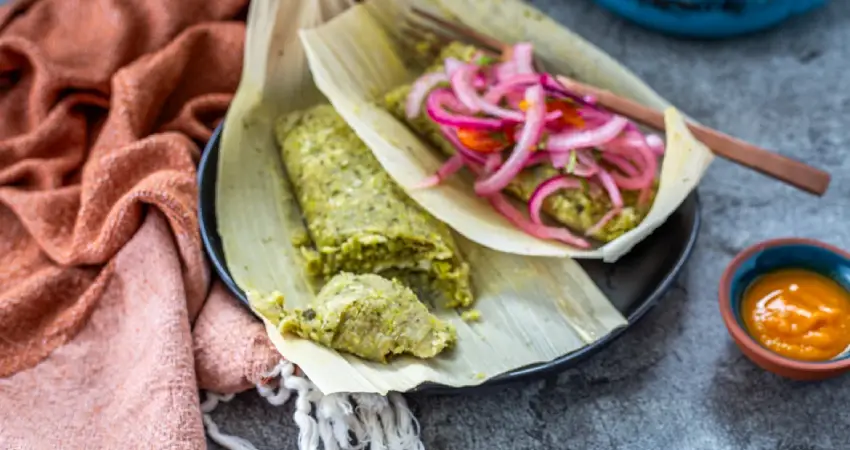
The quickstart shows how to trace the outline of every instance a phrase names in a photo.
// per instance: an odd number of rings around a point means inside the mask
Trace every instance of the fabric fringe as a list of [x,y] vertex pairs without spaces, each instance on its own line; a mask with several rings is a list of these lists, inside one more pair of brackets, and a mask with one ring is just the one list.
[[[291,398],[292,394],[296,394],[294,419],[299,429],[298,450],[424,450],[424,446],[419,437],[420,426],[400,393],[391,393],[386,397],[375,394],[342,394],[324,395],[305,377],[295,375],[295,366],[287,361],[282,361],[263,377],[265,382],[256,385],[257,393],[272,405],[279,406],[284,404]],[[209,415],[219,403],[231,401],[234,394],[224,395],[206,392],[206,400],[201,403],[204,426],[210,439],[228,450],[258,450],[244,438],[223,433]]]

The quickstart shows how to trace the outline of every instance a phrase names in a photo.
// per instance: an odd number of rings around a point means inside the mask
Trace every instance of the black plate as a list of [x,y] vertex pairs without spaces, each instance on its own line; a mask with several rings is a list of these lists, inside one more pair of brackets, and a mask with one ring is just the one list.
[[[629,324],[598,341],[579,350],[545,363],[536,364],[500,375],[484,383],[481,387],[493,386],[516,381],[538,378],[565,370],[600,350],[637,322],[670,288],[693,250],[700,226],[699,199],[694,192],[665,223],[624,257],[614,264],[606,264],[596,260],[580,261],[582,266],[619,311],[628,319]],[[221,127],[218,127],[207,145],[198,168],[200,229],[205,248],[217,273],[233,294],[247,305],[247,298],[231,277],[226,267],[221,241],[217,231],[215,204],[217,170]],[[421,386],[415,390],[437,393],[455,393],[468,390],[430,384]]]

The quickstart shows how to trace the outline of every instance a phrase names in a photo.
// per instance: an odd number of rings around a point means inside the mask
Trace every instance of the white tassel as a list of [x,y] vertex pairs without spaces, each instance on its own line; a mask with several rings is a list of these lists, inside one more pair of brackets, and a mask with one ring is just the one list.
[[206,428],[207,435],[215,442],[226,449],[231,450],[258,450],[247,440],[240,437],[221,433],[218,427],[212,420],[209,414],[203,414],[203,422]]
[[345,435],[345,439],[349,439],[349,433],[354,433],[354,439],[358,444],[353,446],[345,447],[354,450],[358,450],[366,447],[368,438],[365,428],[355,414],[355,410],[348,395],[339,394],[335,396],[338,409],[343,412],[342,416],[334,419],[334,433],[340,441]]
[[[343,394],[326,395],[320,401],[317,413],[319,420],[320,433],[325,444],[325,450],[330,450],[338,448],[349,450],[358,450],[365,447],[366,436],[363,428],[354,414],[354,410],[347,395]],[[352,445],[350,433],[354,434],[356,445]]]
[[334,412],[329,411],[328,402],[329,404],[332,396],[326,396],[320,401],[317,413],[319,434],[325,450],[340,450],[341,446],[339,441],[334,434],[331,418]]
[[[275,406],[283,405],[291,396],[293,392],[297,395],[294,415],[294,419],[299,428],[298,445],[299,450],[319,450],[320,442],[325,450],[361,450],[368,446],[369,450],[424,450],[424,446],[419,437],[419,425],[401,394],[391,393],[386,397],[375,394],[336,394],[325,396],[307,378],[294,375],[295,366],[287,361],[282,361],[263,377],[272,380],[279,378],[276,390],[273,382],[255,385],[259,395]],[[222,395],[207,392],[205,401],[200,405],[207,433],[211,439],[228,450],[257,450],[250,442],[240,437],[224,434],[212,420],[210,414],[220,402],[229,402],[234,394]],[[311,416],[314,409],[317,420]]]
[[203,414],[202,419],[209,438],[226,449],[231,450],[258,450],[248,441],[240,437],[222,433],[218,427],[211,418],[210,413],[215,409],[219,402],[229,402],[234,398],[234,394],[221,395],[207,392],[205,401],[201,403],[200,408]]
[[352,396],[358,404],[355,410],[358,418],[365,427],[370,450],[387,450],[383,427],[380,420],[380,413],[389,405],[386,397],[373,394],[353,394]]
[[283,385],[290,390],[296,391],[297,395],[294,419],[299,428],[299,434],[298,441],[300,450],[317,450],[319,445],[318,423],[310,416],[313,404],[318,402],[321,398],[321,393],[313,389],[312,383],[305,379],[294,375],[291,375],[283,379]]
[[396,392],[391,392],[388,396],[392,409],[396,413],[395,434],[390,438],[391,442],[397,442],[398,448],[416,450],[426,450],[419,436],[420,432],[420,425],[410,410],[404,397],[400,394]]
[[[262,384],[257,384],[256,387],[259,395],[267,400],[271,404],[275,406],[280,406],[286,403],[291,395],[291,391],[282,382],[278,384],[278,390],[276,393],[270,382],[268,385]],[[287,361],[282,361],[272,369],[264,378],[277,378],[279,377],[284,379],[292,375],[294,371],[294,365]]]

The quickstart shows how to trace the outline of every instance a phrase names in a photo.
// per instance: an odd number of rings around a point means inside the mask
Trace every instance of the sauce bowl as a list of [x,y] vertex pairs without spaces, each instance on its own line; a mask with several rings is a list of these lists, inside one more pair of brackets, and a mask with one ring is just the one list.
[[850,358],[846,352],[831,360],[821,362],[803,361],[786,358],[764,347],[749,334],[745,327],[741,314],[741,302],[745,292],[752,282],[761,275],[781,269],[792,268],[809,270],[831,278],[846,290],[850,290],[850,254],[831,245],[811,239],[795,238],[784,238],[760,242],[740,252],[726,268],[720,280],[719,293],[719,306],[724,323],[733,339],[745,356],[762,368],[781,376],[798,380],[818,380],[833,377],[850,370]]

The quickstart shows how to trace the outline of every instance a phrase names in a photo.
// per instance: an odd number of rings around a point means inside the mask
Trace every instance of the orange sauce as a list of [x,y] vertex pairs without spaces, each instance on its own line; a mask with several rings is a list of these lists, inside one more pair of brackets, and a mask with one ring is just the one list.
[[744,322],[748,332],[765,347],[781,355],[792,359],[810,361],[826,361],[842,353],[850,344],[850,293],[834,280],[814,272],[798,269],[785,269],[766,274],[755,280],[746,291],[741,305]]

